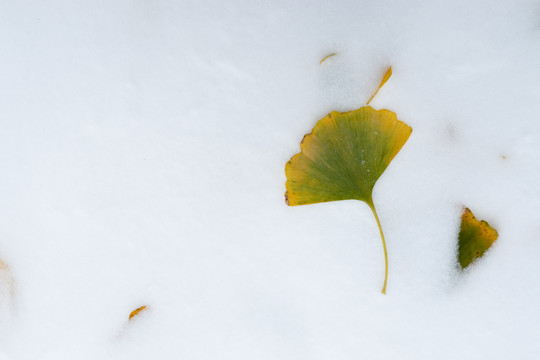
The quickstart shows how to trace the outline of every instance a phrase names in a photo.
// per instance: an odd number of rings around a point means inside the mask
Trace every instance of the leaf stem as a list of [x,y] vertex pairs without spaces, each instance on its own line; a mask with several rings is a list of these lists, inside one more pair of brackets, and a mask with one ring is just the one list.
[[372,211],[376,220],[380,233],[382,241],[385,259],[385,273],[384,284],[381,292],[386,295],[386,291],[388,275],[388,260],[387,249],[385,239],[381,225],[380,221],[375,208],[375,207],[372,200],[368,204]]

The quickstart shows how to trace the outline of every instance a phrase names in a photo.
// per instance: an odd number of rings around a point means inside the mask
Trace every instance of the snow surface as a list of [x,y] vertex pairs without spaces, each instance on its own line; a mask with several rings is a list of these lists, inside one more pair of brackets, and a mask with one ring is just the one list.
[[[307,359],[539,359],[540,353],[540,2],[536,1],[158,1],[44,1],[0,1],[0,257],[12,270],[0,276],[0,359]],[[284,204],[285,163],[299,150],[299,141],[327,112],[353,110],[365,104],[389,64],[395,72],[370,105],[391,110],[414,129],[411,137],[379,181],[373,194],[388,242],[390,265],[388,296],[380,295],[384,272],[383,252],[375,221],[367,206],[355,200],[289,208]],[[455,271],[456,240],[462,205],[498,229],[500,237],[486,256],[461,277]],[[144,304],[150,308],[128,324],[128,313]],[[338,54],[319,65],[320,59],[334,51]],[[13,298],[8,287],[10,275],[14,281]]]

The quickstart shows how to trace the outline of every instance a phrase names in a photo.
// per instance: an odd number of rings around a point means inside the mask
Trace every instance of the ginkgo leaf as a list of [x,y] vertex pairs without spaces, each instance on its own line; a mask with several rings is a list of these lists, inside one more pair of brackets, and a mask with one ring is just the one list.
[[371,204],[372,190],[377,180],[407,140],[412,131],[410,127],[397,119],[393,112],[386,110],[377,111],[370,107],[364,107],[357,110],[344,113],[332,112],[317,123],[310,134],[305,135],[300,145],[301,152],[292,157],[286,165],[286,194],[287,204],[293,206],[340,200],[353,199],[361,200]]
[[382,292],[385,293],[388,273],[388,264],[386,246],[380,222],[373,203],[372,192],[376,182],[410,136],[412,128],[397,119],[396,115],[388,110],[376,110],[367,106],[354,111],[342,113],[333,111],[317,123],[310,134],[305,135],[300,145],[301,152],[292,157],[285,167],[287,180],[286,185],[286,203],[291,206],[350,199],[365,201],[372,210],[380,230],[385,256],[385,279]]
[[142,306],[132,311],[129,316],[129,320],[136,316],[143,311],[147,309],[147,306]]
[[477,259],[483,256],[483,255],[491,246],[498,237],[497,231],[493,228],[484,220],[480,221],[476,219],[472,212],[466,207],[462,216],[461,226],[458,238],[458,262],[462,269],[467,267]]

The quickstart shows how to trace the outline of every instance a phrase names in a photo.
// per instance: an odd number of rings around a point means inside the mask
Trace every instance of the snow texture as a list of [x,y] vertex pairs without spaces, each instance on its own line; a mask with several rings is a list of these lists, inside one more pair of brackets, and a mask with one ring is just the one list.
[[[536,1],[235,1],[144,0],[92,1],[23,1],[0,2],[0,257],[10,269],[0,268],[0,359],[131,359],[254,359],[258,360],[449,359],[539,359],[540,353],[540,4]],[[394,74],[370,105],[391,110],[414,129],[411,137],[375,186],[374,198],[388,242],[390,269],[387,297],[380,294],[384,273],[384,255],[375,221],[366,204],[354,200],[290,208],[284,204],[285,163],[298,151],[301,138],[328,112],[359,109],[375,89],[389,64]],[[455,271],[457,235],[463,205],[497,229],[500,236],[491,250],[462,276]],[[129,312],[143,305],[150,308],[128,323]],[[320,59],[333,52],[338,54],[319,64]]]

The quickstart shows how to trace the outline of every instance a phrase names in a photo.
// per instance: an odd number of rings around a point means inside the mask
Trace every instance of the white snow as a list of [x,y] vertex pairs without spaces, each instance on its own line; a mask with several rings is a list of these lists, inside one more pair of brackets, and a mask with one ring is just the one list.
[[[258,360],[439,359],[536,359],[540,358],[540,6],[538,1],[200,1],[44,1],[1,1],[0,5],[0,256],[12,273],[0,273],[0,359],[254,359]],[[390,64],[394,73],[370,105],[391,110],[414,129],[411,137],[377,184],[374,197],[387,239],[390,261],[388,296],[380,295],[385,261],[375,220],[365,203],[349,201],[294,207],[284,205],[285,163],[299,150],[299,141],[327,112],[353,110],[364,105]],[[462,205],[495,227],[501,235],[491,250],[461,277],[455,271],[455,252]],[[129,312],[144,304],[150,308],[128,324]],[[9,295],[9,275],[14,279],[14,296]],[[338,54],[319,64],[320,59],[333,52]]]

